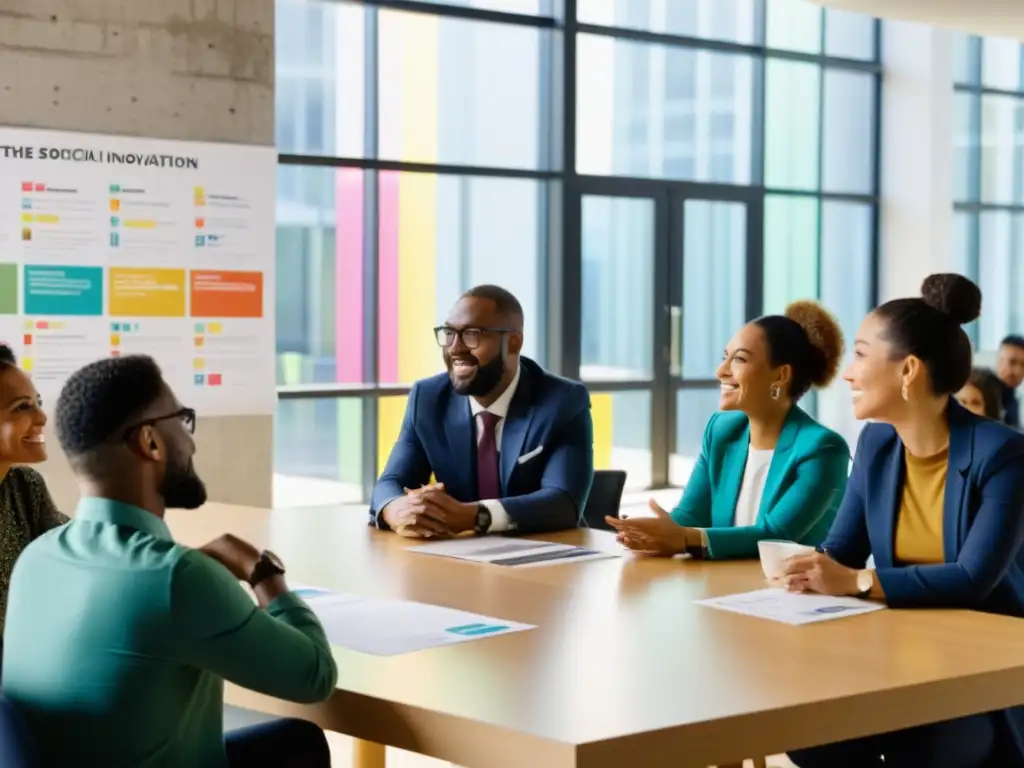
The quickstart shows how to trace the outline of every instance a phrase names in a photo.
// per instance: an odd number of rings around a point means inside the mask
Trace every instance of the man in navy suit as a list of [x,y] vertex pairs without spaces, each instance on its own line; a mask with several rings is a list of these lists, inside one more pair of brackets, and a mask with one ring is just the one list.
[[593,479],[593,429],[588,392],[583,385],[551,375],[530,359],[521,356],[524,316],[519,300],[503,288],[483,285],[469,291],[457,302],[444,324],[433,330],[448,372],[417,382],[410,393],[401,432],[372,495],[370,525],[414,537],[439,538],[472,531],[479,535],[503,532],[524,534],[578,527]]

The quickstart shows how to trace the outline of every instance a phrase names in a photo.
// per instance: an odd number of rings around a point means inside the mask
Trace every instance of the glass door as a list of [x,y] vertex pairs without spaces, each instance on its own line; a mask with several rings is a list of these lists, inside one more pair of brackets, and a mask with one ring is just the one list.
[[669,303],[666,315],[668,330],[665,419],[670,431],[664,438],[668,445],[667,483],[684,486],[699,454],[706,422],[718,407],[719,389],[716,372],[729,338],[748,320],[761,312],[761,231],[755,198],[737,196],[707,197],[699,190],[685,188],[673,190],[670,198]]
[[634,490],[684,484],[699,452],[704,425],[718,405],[718,385],[714,375],[725,344],[746,319],[755,315],[760,305],[760,228],[756,202],[747,190],[651,180],[581,177],[579,183],[580,271],[579,377],[590,388],[594,423],[596,468],[627,469],[627,487]]
[[667,298],[658,294],[667,268],[668,206],[662,189],[646,184],[630,185],[601,179],[581,190],[579,215],[580,229],[580,378],[590,389],[595,438],[595,466],[599,469],[613,468],[627,470],[627,489],[636,490],[652,487],[656,447],[653,440],[654,388],[664,366],[660,347],[662,331],[655,321]]

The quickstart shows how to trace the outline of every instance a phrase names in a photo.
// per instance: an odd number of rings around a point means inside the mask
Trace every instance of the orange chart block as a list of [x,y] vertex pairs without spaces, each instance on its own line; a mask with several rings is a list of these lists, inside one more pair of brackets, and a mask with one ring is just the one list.
[[192,270],[191,275],[191,317],[258,318],[263,317],[263,272]]

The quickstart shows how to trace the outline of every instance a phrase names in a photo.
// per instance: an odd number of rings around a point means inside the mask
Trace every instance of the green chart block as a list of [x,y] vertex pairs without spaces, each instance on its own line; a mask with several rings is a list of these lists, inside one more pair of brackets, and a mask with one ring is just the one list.
[[0,264],[0,315],[12,315],[18,313],[18,267],[14,264]]

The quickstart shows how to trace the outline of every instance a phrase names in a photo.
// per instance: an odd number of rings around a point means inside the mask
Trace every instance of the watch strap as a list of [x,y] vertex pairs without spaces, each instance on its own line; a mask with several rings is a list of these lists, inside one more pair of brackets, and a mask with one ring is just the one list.
[[489,508],[483,504],[478,504],[476,518],[474,528],[474,534],[479,536],[487,534],[490,530],[492,523],[492,516]]
[[279,563],[278,558],[270,553],[265,549],[261,554],[259,559],[253,568],[252,572],[248,580],[249,585],[254,588],[260,583],[270,577],[284,574],[285,570]]

